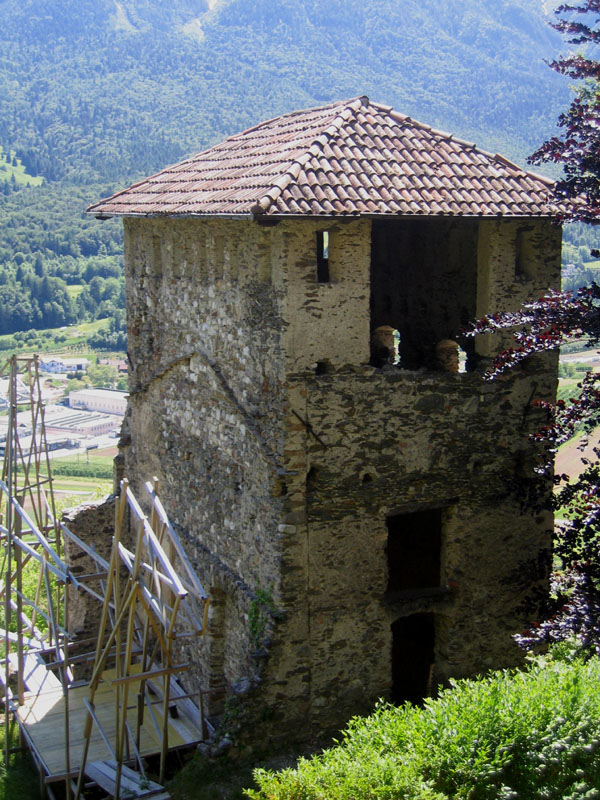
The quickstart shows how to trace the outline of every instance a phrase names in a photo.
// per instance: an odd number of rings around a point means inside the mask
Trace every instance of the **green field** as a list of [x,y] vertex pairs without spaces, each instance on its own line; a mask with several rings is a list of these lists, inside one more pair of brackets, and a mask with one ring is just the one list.
[[79,478],[89,480],[111,480],[113,472],[113,463],[114,455],[99,455],[96,457],[90,456],[88,460],[85,455],[78,455],[71,457],[67,457],[53,460],[52,465],[53,475],[56,477]]
[[64,495],[68,493],[86,495],[98,495],[102,496],[108,493],[112,490],[112,482],[107,479],[102,479],[77,476],[61,476],[53,473],[53,487],[55,492],[59,492]]
[[576,378],[560,378],[557,394],[557,400],[563,400],[567,402],[572,398],[577,397],[580,391],[577,385],[581,380],[583,376]]
[[43,182],[43,176],[34,176],[28,175],[19,158],[15,158],[14,152],[10,151],[5,151],[0,145],[0,182],[11,181],[14,175],[15,183],[21,186],[40,186]]
[[71,298],[74,299],[81,294],[85,287],[83,284],[76,284],[72,285],[67,285],[67,291]]
[[[11,352],[16,352],[20,355],[26,355],[35,353],[68,355],[74,352],[85,355],[91,360],[95,360],[97,356],[107,357],[111,354],[103,350],[101,354],[87,346],[88,338],[103,328],[108,328],[110,319],[105,318],[89,322],[83,322],[67,327],[30,331],[0,336],[0,351]],[[68,287],[70,293],[75,296],[83,290],[83,286],[76,285]],[[122,357],[122,353],[117,354]]]
[[89,460],[85,455],[54,459],[51,462],[51,466],[55,499],[58,511],[101,498],[112,492],[113,488],[112,476],[114,455],[109,455],[104,451],[92,451],[89,455]]

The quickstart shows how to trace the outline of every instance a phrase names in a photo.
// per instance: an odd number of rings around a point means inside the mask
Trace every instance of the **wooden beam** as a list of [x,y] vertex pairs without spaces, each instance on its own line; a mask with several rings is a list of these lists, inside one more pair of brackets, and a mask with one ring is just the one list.
[[118,678],[112,680],[110,685],[118,685],[157,677],[167,675],[178,672],[186,671],[190,666],[190,664],[179,664],[174,666],[140,673],[136,673],[131,675]]

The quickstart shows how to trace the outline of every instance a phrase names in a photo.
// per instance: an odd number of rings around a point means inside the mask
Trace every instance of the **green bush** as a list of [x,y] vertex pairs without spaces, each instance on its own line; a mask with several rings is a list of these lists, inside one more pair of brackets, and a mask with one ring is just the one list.
[[579,798],[600,798],[600,698],[600,659],[595,657],[587,661],[541,660],[525,671],[495,673],[481,679],[458,681],[421,709],[407,705],[397,708],[382,703],[370,717],[352,719],[339,744],[316,757],[300,760],[296,768],[274,773],[261,769],[254,771],[259,790],[246,790],[246,795],[254,800],[446,800],[457,797],[472,800],[506,800],[520,798],[531,800],[565,800]]

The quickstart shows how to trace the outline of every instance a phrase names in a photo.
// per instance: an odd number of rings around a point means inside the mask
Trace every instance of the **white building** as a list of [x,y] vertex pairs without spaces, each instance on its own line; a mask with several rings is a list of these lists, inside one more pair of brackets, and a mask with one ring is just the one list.
[[40,370],[53,373],[86,372],[90,362],[84,358],[68,358],[50,357],[46,358],[42,357],[40,360]]
[[124,416],[126,411],[128,394],[122,391],[107,389],[84,389],[80,390],[69,392],[69,404],[71,408],[82,409],[121,416]]

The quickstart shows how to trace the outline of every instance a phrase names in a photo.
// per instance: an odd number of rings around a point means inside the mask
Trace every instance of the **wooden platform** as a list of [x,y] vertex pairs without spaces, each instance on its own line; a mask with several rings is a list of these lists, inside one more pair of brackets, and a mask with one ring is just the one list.
[[[209,736],[210,727],[203,716],[201,694],[189,695],[176,681],[190,666],[176,661],[176,640],[200,637],[206,632],[210,601],[158,496],[158,479],[145,483],[147,514],[124,478],[115,500],[114,527],[109,561],[94,549],[95,532],[88,532],[89,541],[83,541],[56,518],[39,375],[39,357],[20,359],[14,356],[5,363],[4,372],[9,371],[9,424],[0,480],[0,543],[4,562],[0,583],[0,607],[10,610],[6,624],[9,630],[0,629],[7,656],[0,659],[0,678],[6,702],[4,760],[8,765],[11,753],[9,727],[14,717],[40,771],[42,789],[53,799],[53,783],[64,782],[67,796],[74,789],[77,800],[100,788],[114,797],[169,798],[161,786],[146,779],[144,757],[157,755],[159,782],[165,783],[168,751],[193,746]],[[69,627],[69,593],[75,590],[85,595],[85,614],[98,625],[94,636],[80,641]],[[20,441],[19,408],[26,402],[31,409],[31,447]],[[86,664],[89,684],[73,681],[81,664]],[[96,533],[104,538],[108,535],[104,527]]]
[[[163,791],[163,787],[152,781],[142,779],[140,774],[123,765],[120,782],[121,793],[130,800],[143,800],[150,797],[154,800],[169,800],[170,795]],[[86,764],[85,772],[88,777],[110,795],[114,796],[116,779],[117,766],[114,761],[104,761],[100,762],[93,762]]]
[[[39,693],[27,692],[23,706],[14,706],[15,715],[36,758],[45,773],[45,783],[62,780],[69,774],[74,775],[79,772],[84,746],[84,729],[87,712],[84,702],[89,696],[88,686],[68,688],[69,714],[69,759],[67,759],[65,728],[65,699],[60,685],[52,675],[55,682],[47,681],[53,688]],[[95,697],[95,713],[109,742],[115,741],[115,712],[116,696],[111,682],[115,675],[114,670],[106,670]],[[150,708],[146,706],[140,734],[140,756],[148,756],[160,753],[162,745],[161,734],[163,724],[162,701],[157,697]],[[168,749],[190,747],[202,741],[202,732],[185,713],[184,703],[180,701],[177,705],[177,718],[169,716],[168,725]],[[115,757],[106,744],[98,727],[94,723],[87,763],[111,761]],[[136,709],[135,704],[139,681],[133,681],[130,685],[128,719],[131,729],[135,732]]]

